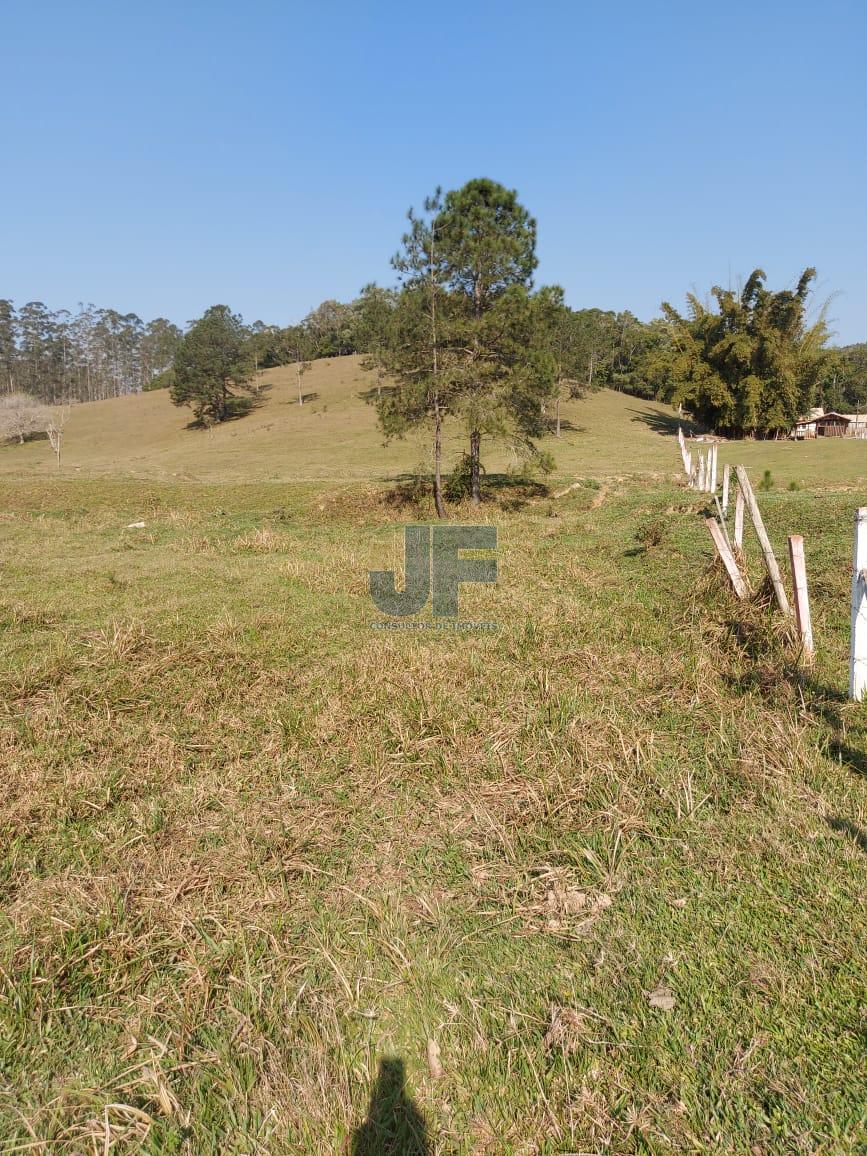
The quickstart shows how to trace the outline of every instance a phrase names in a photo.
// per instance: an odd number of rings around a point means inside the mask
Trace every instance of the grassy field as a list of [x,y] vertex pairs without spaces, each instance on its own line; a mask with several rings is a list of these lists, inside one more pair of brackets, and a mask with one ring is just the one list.
[[756,543],[746,543],[756,598],[738,605],[713,565],[699,497],[681,487],[670,410],[609,392],[573,404],[551,494],[512,483],[457,519],[498,525],[499,583],[462,589],[461,618],[499,623],[496,634],[375,631],[366,571],[397,564],[404,522],[431,519],[429,505],[401,505],[383,482],[425,460],[418,442],[382,450],[352,360],[312,369],[304,388],[320,396],[299,411],[279,370],[262,410],[210,434],[190,430],[162,394],[75,410],[60,478],[41,443],[1,450],[0,749],[6,789],[0,801],[0,1152],[464,1154],[603,1152],[852,1152],[865,1150],[864,894],[867,881],[867,707],[846,702],[851,513],[865,500],[862,445],[727,445],[757,478],[770,467],[778,486],[760,498],[777,549],[793,531],[805,534],[819,657],[809,674],[761,587]]
[[[302,381],[307,403],[298,406],[295,370],[290,366],[264,372],[258,407],[248,416],[205,431],[188,429],[192,412],[172,406],[166,390],[74,407],[65,433],[63,474],[90,477],[130,476],[149,479],[217,482],[286,481],[348,482],[389,480],[412,471],[431,472],[429,441],[416,435],[384,447],[372,407],[363,400],[373,387],[375,378],[362,370],[356,356],[314,362]],[[680,459],[666,436],[676,432],[678,416],[666,406],[606,390],[583,399],[563,402],[563,437],[545,439],[542,444],[555,458],[557,478],[645,477],[654,473],[673,475]],[[867,483],[867,442],[822,440],[802,443],[744,442],[724,445],[719,461],[739,462],[759,471],[770,469],[779,486]],[[0,477],[54,477],[58,470],[46,440],[0,447]],[[492,474],[515,470],[521,465],[512,450],[487,443],[484,448],[485,465]],[[446,429],[447,466],[468,448],[458,429]]]

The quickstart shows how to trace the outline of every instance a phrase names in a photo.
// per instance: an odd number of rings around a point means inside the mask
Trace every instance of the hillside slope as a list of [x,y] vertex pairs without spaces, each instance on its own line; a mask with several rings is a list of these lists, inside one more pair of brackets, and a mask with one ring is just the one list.
[[[66,429],[61,476],[134,476],[153,480],[224,481],[387,481],[406,473],[432,470],[429,439],[423,432],[385,445],[373,409],[363,398],[375,383],[355,356],[316,361],[303,379],[306,404],[297,404],[295,371],[291,365],[264,372],[260,402],[249,415],[209,430],[190,428],[191,411],[173,406],[165,390],[75,406]],[[555,458],[554,480],[677,473],[680,464],[674,437],[679,419],[670,407],[604,389],[584,399],[562,403],[563,437],[547,437],[542,444]],[[777,484],[851,483],[867,477],[867,442],[822,441],[807,443],[737,442],[723,446],[720,462],[741,462],[756,470],[771,469]],[[57,477],[56,463],[45,440],[0,446],[0,476]],[[482,458],[489,474],[518,468],[521,462],[511,447],[485,439]],[[446,427],[445,452],[447,470],[467,447],[460,425],[454,421]]]
[[[173,407],[165,390],[76,406],[67,425],[62,472],[215,481],[390,479],[407,471],[430,468],[428,439],[417,434],[384,447],[374,410],[363,398],[374,382],[355,356],[315,362],[303,380],[306,404],[298,406],[295,373],[291,366],[265,371],[261,402],[249,415],[210,430],[190,428],[191,411]],[[672,466],[671,447],[654,432],[654,427],[672,428],[673,413],[666,407],[605,391],[587,399],[563,404],[564,437],[545,440],[556,458],[558,476],[666,470]],[[55,475],[56,467],[46,441],[0,448],[0,474]],[[483,447],[485,465],[490,472],[516,467],[518,460],[509,448],[488,443]],[[445,439],[448,465],[464,450],[460,427],[454,422]]]

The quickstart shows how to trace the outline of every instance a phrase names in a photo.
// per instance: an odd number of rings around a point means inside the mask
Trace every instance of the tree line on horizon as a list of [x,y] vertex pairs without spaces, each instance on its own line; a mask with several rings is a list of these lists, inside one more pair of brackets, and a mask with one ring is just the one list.
[[[561,435],[561,400],[605,385],[676,404],[704,427],[729,436],[779,437],[812,406],[860,409],[867,401],[867,344],[833,349],[823,307],[814,316],[810,297],[817,270],[806,268],[792,289],[770,290],[764,270],[755,269],[739,290],[714,286],[705,302],[690,293],[684,313],[663,301],[661,317],[644,325],[631,315],[569,309],[560,286],[534,286],[536,223],[511,190],[483,178],[427,199],[420,213],[409,211],[409,227],[392,262],[398,284],[391,289],[369,284],[349,306],[327,301],[300,326],[278,331],[262,326],[245,342],[241,320],[224,306],[213,307],[182,340],[171,395],[176,404],[190,404],[202,420],[220,420],[231,411],[233,386],[246,386],[251,347],[259,365],[297,363],[299,403],[303,402],[301,376],[312,357],[352,351],[365,353],[367,367],[376,371],[376,387],[367,394],[386,438],[400,437],[413,427],[428,426],[431,431],[434,499],[438,514],[443,514],[442,437],[444,423],[457,421],[467,437],[467,450],[449,482],[479,502],[483,437],[507,440],[539,469],[551,468],[552,458],[538,446],[543,434]],[[218,372],[210,356],[228,337],[231,352]]]
[[40,301],[29,302],[17,309],[11,299],[0,299],[0,395],[24,394],[45,405],[99,400],[145,390],[170,368],[183,334],[180,328],[163,317],[145,323],[138,315],[81,304],[74,313],[64,309],[53,311]]
[[[166,386],[175,404],[190,406],[201,425],[217,423],[250,407],[263,369],[294,364],[300,405],[304,403],[303,376],[314,359],[359,353],[376,376],[369,398],[386,439],[403,436],[411,427],[429,425],[432,438],[435,503],[442,514],[441,444],[444,422],[459,422],[468,448],[452,480],[479,501],[483,438],[507,439],[537,467],[550,469],[551,459],[537,444],[544,434],[561,435],[560,401],[605,386],[679,405],[704,427],[726,435],[772,437],[784,432],[813,405],[853,411],[867,406],[867,343],[832,348],[823,308],[813,317],[810,296],[817,271],[807,267],[793,289],[769,290],[764,272],[756,268],[739,291],[714,286],[705,301],[690,293],[683,313],[664,301],[661,316],[645,323],[630,313],[570,308],[559,286],[534,286],[536,223],[513,191],[484,178],[445,193],[439,190],[414,214],[393,262],[395,286],[366,285],[354,301],[325,300],[297,325],[247,324],[226,305],[213,306],[183,331],[163,317],[146,323],[135,315],[83,305],[74,314],[32,301],[16,310],[11,300],[0,299],[0,391],[7,413],[25,414],[28,399],[35,405],[94,400]],[[13,431],[21,441],[28,431],[23,418]]]

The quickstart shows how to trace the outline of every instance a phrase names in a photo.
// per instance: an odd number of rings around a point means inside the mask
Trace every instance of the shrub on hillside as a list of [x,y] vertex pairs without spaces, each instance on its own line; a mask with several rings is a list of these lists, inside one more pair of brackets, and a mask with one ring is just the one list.
[[31,436],[45,433],[47,420],[47,408],[31,396],[23,393],[16,393],[0,397],[0,441],[17,441],[22,444]]

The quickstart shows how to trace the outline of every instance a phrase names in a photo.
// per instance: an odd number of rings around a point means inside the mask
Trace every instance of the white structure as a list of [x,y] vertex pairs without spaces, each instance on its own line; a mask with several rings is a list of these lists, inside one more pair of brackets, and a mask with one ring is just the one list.
[[847,414],[835,411],[825,411],[821,408],[810,409],[808,416],[797,421],[790,432],[789,437],[794,440],[810,440],[820,437],[834,437],[867,439],[867,414]]
[[861,701],[867,688],[867,506],[856,510],[851,597],[850,681],[850,699]]

